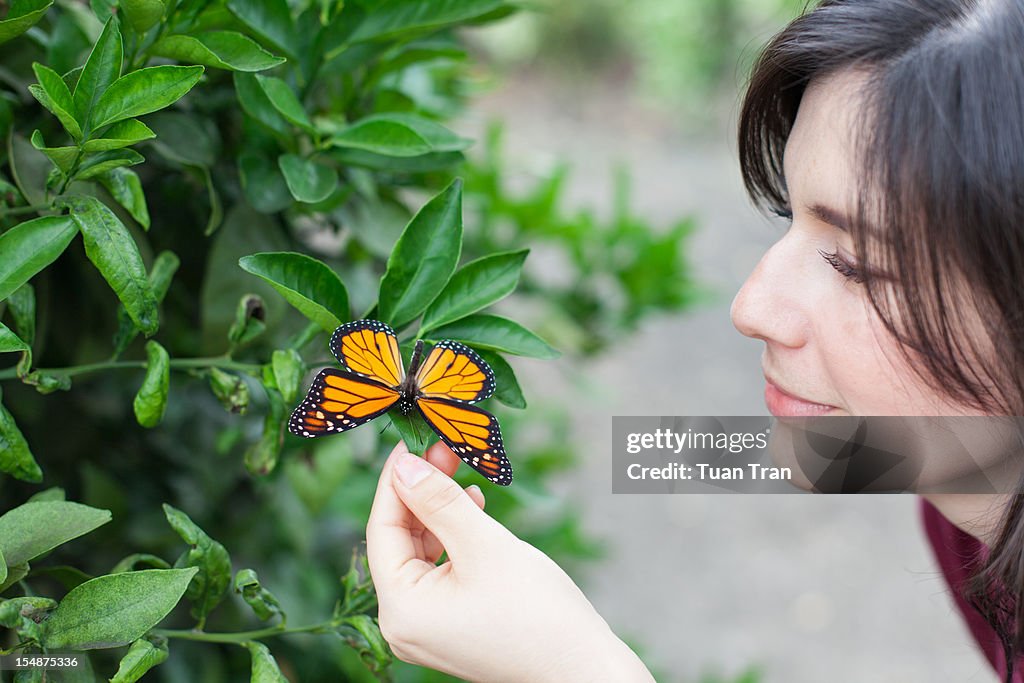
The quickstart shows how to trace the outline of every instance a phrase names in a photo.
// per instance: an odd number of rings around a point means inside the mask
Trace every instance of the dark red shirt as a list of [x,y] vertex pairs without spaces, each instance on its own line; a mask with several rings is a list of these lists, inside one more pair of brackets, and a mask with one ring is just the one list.
[[[964,531],[944,517],[934,505],[922,497],[920,501],[920,511],[923,524],[935,558],[953,595],[957,607],[964,618],[975,640],[999,676],[1000,681],[1005,681],[1006,665],[1001,642],[993,629],[961,595],[962,588],[971,573],[971,569],[986,558],[989,548],[975,537]],[[1015,667],[1013,683],[1024,683],[1024,657],[1019,657]]]

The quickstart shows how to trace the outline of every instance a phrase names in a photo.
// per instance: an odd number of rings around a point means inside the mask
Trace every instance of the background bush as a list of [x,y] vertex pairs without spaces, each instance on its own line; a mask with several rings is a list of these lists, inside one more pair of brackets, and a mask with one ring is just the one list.
[[[445,676],[392,663],[374,623],[374,597],[359,550],[381,461],[399,434],[383,424],[312,442],[288,436],[283,425],[314,369],[335,363],[326,349],[329,332],[340,322],[369,315],[393,323],[404,341],[457,337],[483,352],[498,373],[498,414],[517,477],[511,488],[485,487],[489,513],[568,567],[599,554],[600,544],[582,533],[575,513],[547,491],[547,478],[573,463],[563,406],[544,401],[543,387],[519,388],[509,356],[593,355],[653,311],[678,310],[695,300],[682,249],[691,222],[656,231],[630,211],[626,175],[619,177],[617,209],[609,221],[561,207],[564,167],[520,195],[510,192],[504,177],[499,128],[493,128],[480,155],[467,161],[470,142],[446,126],[464,103],[474,75],[461,28],[502,20],[516,8],[498,0],[272,1],[136,0],[80,2],[14,1],[0,25],[0,131],[6,141],[0,171],[0,385],[0,543],[0,648],[21,653],[68,647],[88,653],[89,668],[63,680],[135,680],[153,665],[152,677],[168,681],[277,680],[278,667],[292,680],[446,680]],[[487,296],[448,291],[453,319],[434,328],[422,314],[449,284],[453,271],[497,254],[506,287]],[[134,612],[75,629],[85,598]],[[422,281],[402,276],[427,250],[447,264]],[[521,269],[525,248],[559,266],[556,279],[546,267]],[[396,292],[413,293],[416,306],[395,307]],[[463,467],[456,477],[464,486],[480,478]]]

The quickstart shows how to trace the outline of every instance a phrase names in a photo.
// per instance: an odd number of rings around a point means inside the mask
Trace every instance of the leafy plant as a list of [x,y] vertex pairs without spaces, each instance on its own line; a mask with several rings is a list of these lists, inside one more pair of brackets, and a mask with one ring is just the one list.
[[501,124],[493,124],[487,129],[483,159],[468,166],[467,185],[479,227],[471,233],[472,249],[480,251],[502,251],[525,239],[532,245],[559,253],[555,277],[526,273],[519,287],[520,297],[543,309],[542,319],[551,336],[563,340],[563,347],[584,355],[598,354],[624,333],[631,332],[642,318],[653,313],[677,311],[707,300],[711,292],[696,283],[686,259],[686,242],[696,226],[691,218],[683,218],[665,229],[655,229],[630,209],[629,173],[618,167],[613,180],[614,199],[611,216],[604,220],[587,208],[570,213],[563,208],[563,195],[570,176],[570,166],[562,161],[524,192],[512,192],[505,176]]
[[[511,234],[493,235],[487,221],[523,205],[502,188],[494,160],[469,164],[463,154],[471,143],[443,125],[461,106],[469,79],[459,28],[499,20],[516,8],[501,0],[353,0],[107,0],[22,1],[0,23],[0,131],[7,142],[0,158],[0,358],[11,361],[0,373],[0,520],[0,621],[4,651],[28,652],[61,647],[85,653],[84,681],[99,675],[128,683],[149,671],[166,681],[352,679],[449,680],[393,661],[375,625],[375,595],[359,548],[382,457],[402,433],[416,447],[422,427],[397,420],[383,435],[368,426],[338,438],[301,440],[286,433],[285,424],[311,370],[331,363],[326,338],[339,323],[364,316],[385,320],[399,331],[407,355],[411,339],[458,339],[479,350],[497,374],[497,407],[516,468],[516,486],[488,493],[488,510],[563,563],[594,558],[601,546],[581,530],[577,513],[547,491],[546,479],[572,465],[564,408],[528,399],[516,378],[514,356],[554,358],[558,347],[579,348],[548,316],[573,295],[564,290],[526,326],[504,307],[512,296],[544,302],[544,286],[527,272],[528,243],[547,240],[586,267],[584,283],[609,267],[608,244],[592,250],[584,227],[556,238],[528,230],[522,217]],[[650,310],[686,303],[640,288],[634,312],[581,316],[576,336],[603,340],[615,324],[626,330]],[[82,621],[87,607],[109,612],[137,605],[133,618]],[[632,227],[604,235],[642,245],[647,226],[632,218]],[[547,226],[563,223],[553,204],[528,209]],[[683,272],[678,251],[662,274]],[[460,471],[455,478],[468,485],[476,473]]]

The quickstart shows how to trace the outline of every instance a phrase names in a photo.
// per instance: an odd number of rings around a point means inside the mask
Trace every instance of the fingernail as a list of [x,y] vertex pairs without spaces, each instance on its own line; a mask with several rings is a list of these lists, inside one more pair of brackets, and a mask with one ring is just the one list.
[[481,491],[478,485],[474,484],[472,484],[465,489],[469,493],[470,489],[474,489],[477,493],[481,493]]
[[395,467],[396,473],[403,484],[408,487],[412,487],[425,478],[431,471],[431,466],[424,460],[420,457],[409,453],[401,453]]

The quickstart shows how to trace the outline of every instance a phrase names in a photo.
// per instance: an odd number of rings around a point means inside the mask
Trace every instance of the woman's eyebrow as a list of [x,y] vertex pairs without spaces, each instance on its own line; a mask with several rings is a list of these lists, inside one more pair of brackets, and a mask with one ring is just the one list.
[[850,221],[844,214],[837,210],[819,203],[806,205],[806,210],[813,216],[819,220],[846,232],[849,232]]

